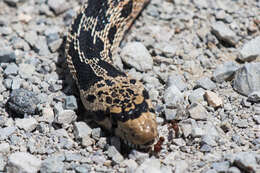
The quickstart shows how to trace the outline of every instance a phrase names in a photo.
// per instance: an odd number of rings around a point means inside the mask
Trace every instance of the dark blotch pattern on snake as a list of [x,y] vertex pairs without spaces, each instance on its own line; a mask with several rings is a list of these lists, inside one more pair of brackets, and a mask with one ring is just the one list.
[[92,115],[97,123],[107,129],[114,133],[127,143],[140,147],[147,147],[153,144],[158,135],[157,126],[155,119],[155,114],[148,94],[141,83],[133,78],[115,68],[113,64],[112,56],[121,41],[125,31],[129,28],[132,23],[147,2],[147,0],[89,0],[79,12],[72,23],[68,34],[66,46],[67,63],[80,91],[80,96],[88,115]]

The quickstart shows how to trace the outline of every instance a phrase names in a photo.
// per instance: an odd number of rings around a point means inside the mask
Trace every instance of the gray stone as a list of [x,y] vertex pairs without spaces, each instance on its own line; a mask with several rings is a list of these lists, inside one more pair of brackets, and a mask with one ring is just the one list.
[[213,169],[210,169],[205,172],[206,173],[219,173],[217,171]]
[[112,158],[113,161],[118,164],[119,163],[123,161],[125,159],[123,157],[118,151],[115,147],[116,146],[109,146],[108,151],[107,152],[109,157]]
[[76,173],[88,173],[89,171],[88,172],[89,168],[88,167],[80,165],[79,167],[78,165],[75,169]]
[[150,70],[152,69],[153,61],[152,57],[151,56],[146,48],[142,43],[138,42],[129,42],[131,43],[127,43],[122,50],[121,55],[122,61],[140,71],[145,71]]
[[49,0],[48,3],[49,7],[54,11],[56,15],[58,15],[64,12],[71,7],[69,5],[65,0],[57,0],[53,1]]
[[16,56],[14,52],[11,48],[5,47],[4,48],[0,48],[0,63],[2,63],[15,62],[16,58]]
[[130,159],[127,159],[123,161],[123,164],[126,165],[127,169],[126,168],[127,172],[131,173],[135,173],[134,172],[138,166],[138,165],[134,160]]
[[143,163],[143,162],[149,158],[149,154],[148,153],[144,153],[136,150],[131,150],[131,153],[129,155],[129,159],[133,159],[134,160],[139,164]]
[[164,100],[167,107],[171,107],[175,108],[176,107],[180,104],[182,104],[184,100],[184,96],[183,95],[175,85],[172,85],[166,89],[164,95]]
[[35,65],[31,64],[27,64],[23,63],[19,65],[19,74],[24,78],[31,78],[32,76],[35,72]]
[[[5,142],[1,142],[0,145],[0,153],[7,154],[10,152],[10,147],[9,143]],[[0,155],[0,157],[1,157],[1,156]]]
[[201,140],[201,144],[204,145],[202,144],[206,144],[213,147],[216,146],[217,146],[217,144],[215,140],[215,137],[211,136],[213,135],[207,134],[203,136]]
[[171,86],[173,85],[177,87],[180,91],[184,91],[187,87],[187,85],[184,81],[183,77],[180,75],[176,73],[173,73],[169,75],[167,81],[167,86]]
[[11,127],[0,128],[0,140],[5,140],[6,139],[16,131],[16,127],[15,126],[11,126]]
[[70,162],[73,161],[80,162],[82,160],[83,156],[82,156],[78,153],[65,153],[65,160]]
[[139,173],[160,173],[160,169],[161,163],[160,165],[160,160],[154,158],[150,158],[146,160],[136,169],[136,171],[134,172]]
[[207,112],[207,110],[200,104],[194,103],[189,107],[188,112],[191,118],[192,118],[196,120],[206,120],[208,115]]
[[13,80],[12,78],[12,84],[11,89],[14,90],[19,89],[21,87],[22,79],[18,78],[14,78]]
[[200,79],[196,81],[196,85],[195,88],[199,88],[200,87],[206,90],[212,90],[216,88],[217,87],[215,83],[207,77],[202,77],[204,78],[200,78]]
[[65,169],[64,164],[62,161],[52,157],[50,158],[48,158],[43,161],[40,168],[40,172],[43,173],[57,173],[64,172]]
[[99,139],[102,135],[101,127],[100,129],[99,127],[97,128],[92,129],[91,134],[92,138],[96,139],[94,140],[99,140]]
[[199,88],[192,91],[192,92],[188,97],[189,101],[192,103],[200,103],[204,101],[204,97],[205,91],[203,88]]
[[59,40],[55,40],[49,43],[48,42],[48,46],[51,51],[52,52],[56,52],[61,46],[63,42],[63,40],[61,39],[57,39]]
[[211,152],[212,148],[210,145],[204,144],[203,144],[200,149],[201,152]]
[[75,96],[67,96],[65,100],[65,109],[76,110],[78,108],[77,101]]
[[82,139],[86,137],[86,136],[90,136],[91,132],[92,134],[92,129],[84,122],[76,122],[72,125],[74,125],[74,134],[77,139]]
[[206,134],[206,133],[202,128],[198,127],[193,127],[191,131],[191,134],[194,138],[199,137],[200,137]]
[[2,171],[4,173],[4,171],[6,163],[3,156],[1,154],[0,156],[0,171]]
[[12,91],[10,98],[8,102],[8,106],[10,109],[11,110],[16,113],[22,115],[26,114],[33,115],[36,113],[37,105],[39,102],[39,101],[35,93],[24,89],[18,89]]
[[46,38],[43,36],[38,36],[37,45],[36,43],[34,47],[36,50],[38,54],[39,52],[39,55],[45,56],[50,54],[47,44]]
[[4,71],[4,75],[6,76],[13,75],[17,75],[18,69],[19,69],[16,64],[9,64]]
[[12,154],[11,154],[8,159],[8,163],[6,167],[6,171],[9,172],[21,172],[34,173],[40,170],[41,162],[41,160],[40,160],[34,156],[28,153],[24,152],[16,152]]
[[21,0],[5,0],[3,1],[9,5],[9,6],[16,7]]
[[238,39],[235,33],[227,26],[222,22],[220,21],[217,22],[212,24],[212,32],[218,39],[227,43],[233,46],[235,46],[238,40]]
[[187,170],[189,166],[187,162],[188,161],[182,160],[178,161],[176,161],[175,164],[175,173],[182,173],[187,172]]
[[238,71],[239,66],[233,62],[229,61],[217,67],[213,73],[213,80],[219,83],[221,83],[225,81],[231,80],[233,77],[236,71],[237,69]]
[[24,39],[32,46],[30,47],[35,47],[37,45],[38,37],[38,36],[35,30],[31,30],[27,32],[25,32]]
[[216,162],[211,165],[212,168],[218,172],[227,172],[228,169],[230,165],[231,164],[227,161],[223,161],[225,162]]
[[235,76],[233,83],[233,88],[239,93],[247,96],[253,92],[258,91],[260,91],[260,62],[256,63],[250,63],[246,64],[238,70],[236,71]]
[[36,122],[35,118],[31,117],[30,118],[26,118],[22,119],[18,118],[15,119],[15,123],[17,127],[26,131],[29,132],[33,131],[36,127],[37,125],[37,120]]
[[0,27],[0,35],[6,36],[11,34],[12,33],[12,29],[9,27],[3,26],[5,27]]
[[239,58],[240,60],[245,61],[250,61],[256,59],[259,55],[260,57],[260,51],[259,47],[260,43],[260,36],[257,36],[257,37],[251,40],[243,45],[242,49],[240,49],[240,52],[241,56]]
[[175,109],[167,109],[166,107],[165,112],[165,117],[167,121],[174,120],[176,118],[177,110]]
[[77,117],[76,113],[72,110],[64,110],[55,116],[55,120],[54,121],[59,124],[69,124],[73,122],[77,119]]
[[259,91],[255,91],[249,94],[248,97],[248,101],[254,102],[257,103],[255,102],[260,102],[260,89]]

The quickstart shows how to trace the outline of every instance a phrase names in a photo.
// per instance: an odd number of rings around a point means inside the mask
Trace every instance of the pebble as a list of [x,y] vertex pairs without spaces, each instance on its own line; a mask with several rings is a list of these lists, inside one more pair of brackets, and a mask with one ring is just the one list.
[[193,127],[191,130],[191,134],[194,138],[203,136],[203,134],[204,136],[206,132],[201,128],[199,127]]
[[57,0],[55,1],[48,1],[48,4],[50,8],[54,11],[56,15],[58,15],[64,12],[71,7],[69,5],[65,0]]
[[216,162],[211,165],[212,168],[218,172],[227,172],[228,168],[230,167],[230,163],[228,161],[225,161],[221,162]]
[[135,169],[136,173],[160,173],[160,169],[161,163],[160,165],[160,160],[152,158],[145,160],[136,170]]
[[16,152],[12,154],[8,157],[8,162],[6,167],[6,171],[9,172],[21,172],[34,173],[39,171],[40,169],[41,164],[41,160],[30,154],[25,152]]
[[74,96],[67,96],[65,100],[65,109],[76,110],[78,109],[77,100],[76,102],[76,97]]
[[248,101],[255,102],[255,103],[260,102],[260,89],[259,91],[255,91],[249,94],[248,97]]
[[175,173],[182,173],[187,172],[189,165],[187,162],[188,161],[182,160],[178,160],[180,161],[176,161],[175,164]]
[[206,91],[204,97],[205,95],[206,101],[207,99],[208,104],[214,108],[218,108],[222,106],[223,104],[223,102],[221,98],[215,93],[211,91]]
[[3,142],[1,143],[0,144],[0,153],[4,154],[8,154],[10,151],[10,147],[9,143]]
[[196,120],[206,120],[208,116],[207,111],[201,104],[194,103],[189,107],[188,112],[190,117]]
[[0,63],[2,63],[15,62],[17,57],[16,56],[14,52],[11,48],[5,47],[0,47]]
[[184,81],[182,76],[176,73],[171,73],[168,77],[167,82],[167,86],[171,86],[173,85],[177,87],[181,92],[185,90],[186,88],[187,90],[187,85]]
[[246,64],[238,70],[236,71],[233,83],[233,88],[238,92],[243,95],[245,95],[247,96],[253,92],[258,91],[260,91],[260,62],[256,63],[250,63]]
[[238,69],[240,67],[233,62],[229,61],[217,67],[213,73],[213,75],[212,79],[218,83],[223,83],[221,82],[227,81],[232,79],[235,73]]
[[132,67],[140,71],[144,71],[151,70],[153,65],[153,60],[150,54],[146,48],[142,43],[138,42],[129,42],[131,43],[127,43],[122,50],[121,57],[123,62]]
[[217,22],[212,24],[212,33],[221,41],[223,41],[230,45],[235,46],[238,40],[238,38],[235,33],[235,32],[232,31],[226,24],[221,21],[219,21]]
[[25,130],[26,132],[30,132],[34,130],[36,127],[38,123],[35,119],[36,118],[31,117],[30,118],[26,118],[22,119],[18,118],[15,119],[15,125],[19,128]]
[[16,89],[18,90],[13,90],[10,96],[10,98],[8,102],[8,107],[14,112],[21,115],[27,114],[29,115],[33,115],[35,114],[37,109],[37,105],[39,102],[39,101],[35,93],[31,91],[23,89]]
[[244,171],[246,172],[248,170],[253,170],[250,172],[257,172],[257,170],[259,167],[258,165],[257,167],[256,154],[248,152],[240,152],[235,154],[234,154],[232,159],[233,163],[233,165],[234,165],[239,168],[242,172]]
[[131,173],[135,173],[134,172],[138,166],[138,165],[134,160],[130,159],[127,159],[123,161],[124,165],[126,165],[127,169],[126,168],[127,172]]
[[40,172],[43,173],[55,173],[64,172],[65,170],[64,163],[60,160],[59,160],[56,158],[50,157],[52,158],[48,158],[43,161],[42,162],[40,169]]
[[192,91],[192,92],[188,97],[189,101],[192,103],[202,103],[204,101],[204,97],[205,91],[203,88],[198,88]]
[[172,85],[166,89],[164,95],[164,100],[167,107],[176,107],[184,101],[184,97],[183,95],[175,85]]
[[113,161],[118,164],[119,163],[123,161],[125,159],[123,157],[118,151],[115,147],[116,146],[109,146],[108,151],[107,149],[108,157],[112,158]]
[[11,64],[9,65],[8,65],[4,71],[4,75],[6,76],[13,75],[17,75],[17,73],[19,69],[17,65],[15,64]]
[[242,61],[251,61],[255,59],[260,56],[260,51],[258,45],[260,45],[260,36],[256,36],[258,37],[254,38],[246,43],[245,43],[241,49],[239,49],[240,51],[241,56],[238,58]]
[[77,119],[77,117],[76,113],[72,110],[64,110],[55,116],[55,120],[54,121],[59,124],[69,124],[73,122]]
[[18,129],[14,126],[9,127],[1,128],[0,129],[0,140],[5,140],[6,139],[16,131]]
[[212,148],[210,145],[204,144],[203,144],[200,149],[201,152],[211,152]]
[[85,122],[79,121],[81,122],[76,122],[72,125],[74,125],[74,134],[77,139],[82,139],[82,141],[85,137],[86,139],[86,136],[90,136],[92,132],[92,130]]
[[195,89],[200,87],[206,90],[212,90],[216,88],[217,87],[215,83],[207,77],[204,77],[196,81],[196,86],[194,87]]

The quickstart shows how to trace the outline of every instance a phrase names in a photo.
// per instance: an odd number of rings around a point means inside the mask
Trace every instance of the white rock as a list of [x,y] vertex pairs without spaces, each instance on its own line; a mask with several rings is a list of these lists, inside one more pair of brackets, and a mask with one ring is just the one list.
[[205,95],[206,101],[207,99],[208,104],[214,108],[217,108],[222,106],[223,104],[223,102],[221,98],[215,93],[211,91],[206,91],[204,97]]
[[249,61],[253,60],[258,56],[260,56],[260,47],[259,49],[260,41],[260,36],[257,37],[244,44],[241,50],[240,49],[240,53],[241,55],[240,60],[245,61]]
[[35,118],[31,117],[29,118],[22,118],[24,119],[17,118],[15,121],[16,126],[20,128],[21,129],[26,130],[24,131],[30,132],[32,131],[36,128],[37,124],[37,120],[36,122]]
[[122,61],[131,66],[135,68],[140,71],[144,71],[151,70],[153,65],[153,60],[151,56],[146,48],[142,43],[138,42],[132,42],[126,44],[121,53],[121,55]]
[[11,172],[16,173],[14,172],[29,173],[35,173],[39,171],[41,164],[41,160],[30,154],[25,152],[18,152],[11,154],[8,159],[7,167],[6,168],[7,172]]

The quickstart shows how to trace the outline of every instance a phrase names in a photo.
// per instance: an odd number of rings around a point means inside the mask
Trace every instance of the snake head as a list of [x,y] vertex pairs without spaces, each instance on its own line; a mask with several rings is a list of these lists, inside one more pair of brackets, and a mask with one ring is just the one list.
[[148,93],[143,88],[143,92],[139,95],[135,96],[133,101],[128,104],[130,106],[124,108],[115,106],[111,108],[110,112],[111,112],[112,127],[116,135],[120,137],[124,142],[132,147],[139,148],[147,148],[154,144],[158,137],[157,124],[155,119],[156,117],[151,102],[148,98]]

